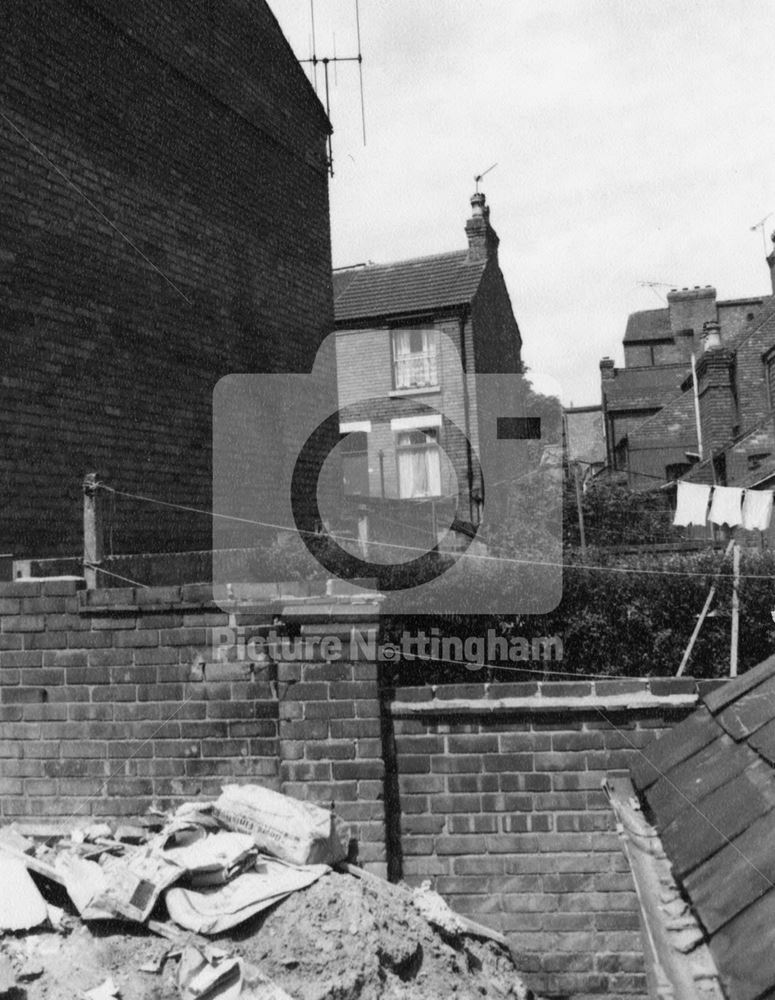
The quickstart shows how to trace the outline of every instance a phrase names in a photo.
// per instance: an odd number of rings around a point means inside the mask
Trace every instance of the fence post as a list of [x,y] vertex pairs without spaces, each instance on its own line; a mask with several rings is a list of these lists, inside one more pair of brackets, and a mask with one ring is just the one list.
[[739,626],[739,593],[740,571],[740,547],[735,542],[733,550],[733,583],[732,587],[731,624],[730,669],[730,677],[736,677],[738,672],[738,648]]
[[686,648],[676,676],[680,676],[683,674],[692,652],[694,645],[709,611],[717,589],[718,579],[724,564],[734,546],[734,539],[730,539],[724,553],[721,564],[707,595],[704,605],[696,623],[688,644]]
[[98,473],[87,473],[83,483],[84,503],[83,526],[83,553],[84,575],[87,589],[96,589],[98,569],[103,557],[103,530],[104,524],[102,498],[98,485]]
[[362,560],[368,560],[369,556],[369,523],[368,508],[364,506],[358,508],[358,546]]
[[578,462],[574,462],[574,473],[575,491],[580,538],[580,548],[583,560],[586,556],[586,548],[585,527],[583,511],[582,494],[579,465]]

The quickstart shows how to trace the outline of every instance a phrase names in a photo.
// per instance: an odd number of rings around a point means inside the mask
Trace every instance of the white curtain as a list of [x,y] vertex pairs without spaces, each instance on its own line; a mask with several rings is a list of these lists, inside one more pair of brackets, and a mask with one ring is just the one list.
[[418,432],[399,434],[398,447],[399,494],[401,498],[415,498],[437,496],[441,495],[441,467],[439,451],[434,438],[421,430],[420,434],[424,440],[418,443]]
[[394,330],[393,338],[396,369],[396,388],[437,384],[437,340],[435,331]]

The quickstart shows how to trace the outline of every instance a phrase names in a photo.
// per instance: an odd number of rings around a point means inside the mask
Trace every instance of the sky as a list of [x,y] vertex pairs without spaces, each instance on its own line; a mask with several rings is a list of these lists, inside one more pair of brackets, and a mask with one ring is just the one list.
[[[607,354],[623,365],[622,338],[629,313],[664,306],[668,288],[714,284],[721,299],[760,295],[771,291],[763,240],[775,227],[775,213],[756,231],[750,228],[775,210],[775,130],[772,123],[775,4],[750,0],[359,0],[367,142],[363,146],[357,63],[329,67],[334,170],[330,185],[333,266],[381,262],[466,248],[464,231],[476,175],[497,164],[481,181],[500,240],[499,259],[523,339],[523,358],[532,372],[558,381],[565,405],[599,404],[599,360]],[[357,54],[355,0],[313,0],[317,56]],[[309,0],[268,0],[298,58],[307,58],[313,49]],[[318,91],[323,97],[323,74],[318,67]]]

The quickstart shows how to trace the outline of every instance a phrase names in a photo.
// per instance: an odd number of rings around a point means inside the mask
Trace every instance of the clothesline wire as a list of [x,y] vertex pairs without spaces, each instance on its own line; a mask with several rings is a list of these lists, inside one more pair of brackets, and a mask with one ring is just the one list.
[[[713,575],[714,570],[696,571],[660,569],[645,567],[606,566],[597,564],[576,563],[530,558],[518,558],[501,554],[462,553],[466,560],[533,567],[552,568],[574,571],[588,571],[623,574],[702,578],[706,579]],[[110,487],[98,482],[95,487],[138,501],[218,519],[319,538],[326,537],[322,533],[238,516],[224,514],[190,506],[160,500]],[[423,554],[429,553],[426,548],[395,543],[379,543],[382,547]],[[738,579],[756,579],[773,581],[771,574],[750,574],[740,573]],[[349,536],[329,534],[335,540],[339,539],[352,543],[353,539]],[[731,578],[731,574],[720,574],[720,579]]]

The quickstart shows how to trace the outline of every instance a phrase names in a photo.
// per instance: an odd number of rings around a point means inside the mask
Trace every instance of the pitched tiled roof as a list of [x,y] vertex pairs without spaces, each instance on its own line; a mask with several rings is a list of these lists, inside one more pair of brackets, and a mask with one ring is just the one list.
[[633,781],[647,807],[673,869],[703,927],[729,1000],[755,1000],[775,991],[775,950],[772,946],[772,929],[775,925],[775,717],[775,655],[748,672],[703,696],[703,705],[693,715],[644,749],[633,771]]
[[337,323],[370,318],[421,312],[468,303],[473,299],[487,263],[486,259],[473,261],[469,259],[467,250],[413,259],[381,265],[369,265],[335,271],[333,276],[335,317]]
[[672,335],[668,308],[641,311],[631,314],[628,318],[624,339],[624,344],[645,341],[671,339]]
[[614,379],[603,379],[601,384],[607,407],[614,410],[649,408],[661,408],[681,393],[681,385],[689,371],[688,366],[682,364],[674,365],[617,369]]

